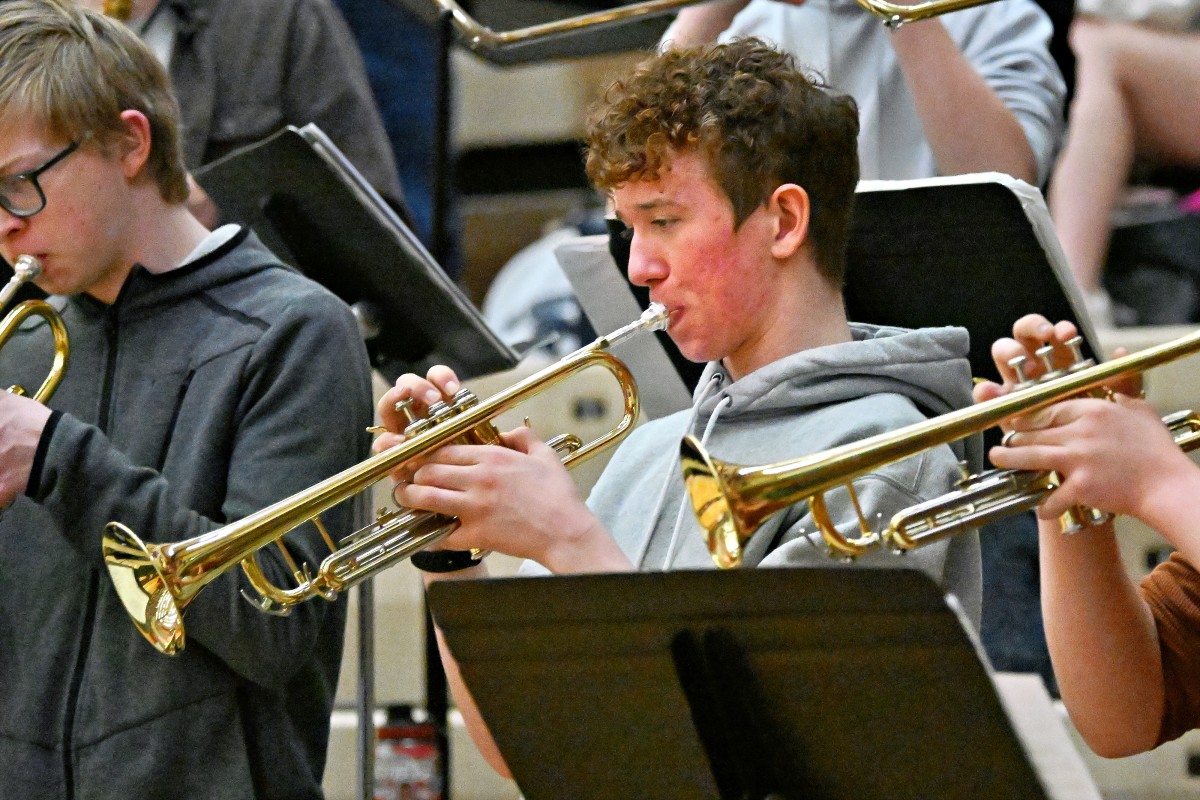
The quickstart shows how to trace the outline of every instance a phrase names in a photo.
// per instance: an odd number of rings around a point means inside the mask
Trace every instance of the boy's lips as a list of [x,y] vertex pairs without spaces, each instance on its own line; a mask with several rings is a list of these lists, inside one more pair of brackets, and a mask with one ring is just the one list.
[[663,305],[667,310],[671,322],[674,322],[677,315],[682,313],[683,309],[680,305],[673,305],[650,296],[650,301]]

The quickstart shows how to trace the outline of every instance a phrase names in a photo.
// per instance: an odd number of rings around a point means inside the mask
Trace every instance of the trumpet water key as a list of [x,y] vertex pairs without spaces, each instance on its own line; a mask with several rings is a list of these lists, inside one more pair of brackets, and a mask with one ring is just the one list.
[[[381,512],[374,522],[335,545],[320,523],[319,514],[364,491],[400,467],[450,442],[496,443],[500,435],[491,420],[530,397],[587,368],[597,366],[608,370],[621,387],[624,399],[624,414],[611,430],[585,444],[569,433],[551,440],[550,445],[564,454],[563,465],[572,465],[623,439],[632,429],[640,410],[636,386],[628,367],[606,350],[640,332],[665,329],[669,315],[663,306],[654,303],[640,318],[481,402],[469,392],[460,392],[450,404],[435,404],[427,418],[415,420],[405,429],[405,441],[301,492],[231,524],[193,538],[166,544],[145,542],[119,521],[108,523],[103,539],[103,556],[116,590],[139,631],[159,650],[172,655],[186,644],[183,611],[199,590],[240,563],[263,611],[286,614],[292,605],[314,598],[333,599],[343,590],[443,538],[457,526],[456,518],[404,509]],[[293,568],[296,586],[284,589],[268,581],[254,555],[309,520],[321,531],[332,551],[313,573],[308,565]]]
[[[1075,363],[1067,369],[1053,369],[1049,362],[1051,347],[1037,352],[1046,361],[1047,375],[1038,381],[1025,380],[1023,362],[1012,363],[1021,381],[1011,393],[902,428],[793,460],[758,466],[730,464],[712,457],[692,436],[681,442],[681,464],[688,493],[715,563],[722,568],[741,566],[743,546],[768,517],[795,503],[808,501],[815,525],[833,555],[852,558],[882,546],[901,552],[1033,507],[1058,486],[1059,478],[1053,473],[1000,470],[965,476],[953,492],[898,512],[886,526],[876,527],[858,510],[858,535],[847,536],[839,532],[827,512],[824,496],[831,489],[845,485],[857,509],[852,480],[919,453],[979,433],[1011,417],[1031,412],[1068,398],[1096,392],[1103,394],[1105,385],[1200,351],[1200,331],[1169,342],[1099,364],[1081,358],[1079,340],[1070,343],[1077,353]],[[1189,451],[1200,445],[1200,417],[1188,410],[1163,418],[1179,446]],[[1107,519],[1107,515],[1080,507],[1069,512],[1062,521],[1065,533]]]
[[[43,300],[26,300],[14,307],[0,322],[0,349],[29,316],[41,316],[49,324],[54,340],[55,355],[47,376],[32,398],[44,404],[51,396],[64,376],[70,353],[68,334],[61,316],[53,306]],[[8,304],[22,285],[37,278],[43,269],[41,262],[32,255],[19,255],[13,266],[14,274],[0,291],[0,310]],[[26,396],[27,392],[23,386],[14,385],[7,388],[10,393]]]

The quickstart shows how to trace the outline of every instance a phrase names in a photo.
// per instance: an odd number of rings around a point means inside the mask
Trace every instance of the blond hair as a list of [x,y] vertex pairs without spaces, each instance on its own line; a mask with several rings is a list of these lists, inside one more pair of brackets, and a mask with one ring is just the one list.
[[27,122],[44,125],[51,135],[64,141],[86,141],[83,146],[96,146],[109,153],[128,131],[120,116],[124,110],[136,110],[148,117],[152,143],[147,168],[165,202],[182,203],[189,194],[179,141],[179,112],[165,70],[148,48],[126,26],[67,0],[8,0],[0,3],[0,122],[4,127]]

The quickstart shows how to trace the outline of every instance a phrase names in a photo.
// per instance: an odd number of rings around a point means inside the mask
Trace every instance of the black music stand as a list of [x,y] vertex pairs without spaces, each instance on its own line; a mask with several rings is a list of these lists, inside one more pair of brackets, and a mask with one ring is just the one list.
[[911,181],[865,181],[859,185],[851,230],[845,294],[848,315],[852,320],[911,328],[948,325],[964,326],[971,334],[970,358],[973,376],[998,379],[989,348],[996,339],[1011,335],[1012,324],[1022,315],[1036,311],[1052,320],[1069,319],[1077,324],[1085,340],[1084,354],[1095,358],[1098,342],[1039,190],[1000,172]]
[[815,568],[566,576],[435,583],[429,590],[430,607],[526,800],[609,800],[615,798],[843,800],[921,798],[945,800],[1034,800],[1049,796],[1001,705],[974,643],[932,579],[915,570]]
[[299,129],[289,126],[265,140],[235,152],[198,170],[194,176],[221,209],[222,219],[250,225],[276,254],[337,294],[355,309],[374,365],[390,380],[405,371],[421,371],[434,362],[452,366],[465,378],[511,368],[517,356],[495,336],[466,296],[449,278],[399,216],[364,179],[320,129],[311,124]]

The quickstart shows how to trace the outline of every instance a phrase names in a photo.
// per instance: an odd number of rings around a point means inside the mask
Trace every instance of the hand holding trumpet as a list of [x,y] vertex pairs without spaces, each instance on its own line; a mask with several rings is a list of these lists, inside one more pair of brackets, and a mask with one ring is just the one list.
[[[1004,422],[1006,434],[1002,445],[988,453],[996,467],[1057,472],[1063,482],[1038,508],[1040,518],[1055,519],[1075,504],[1142,518],[1159,504],[1160,487],[1194,471],[1193,465],[1175,441],[1160,416],[1149,404],[1133,396],[1140,393],[1140,375],[1107,385],[1112,401],[1091,396],[1068,399]],[[1035,314],[1023,317],[1014,325],[1013,337],[996,341],[992,353],[1005,384],[983,383],[975,388],[975,401],[983,401],[1009,393],[1023,381],[1041,378],[1049,367],[1066,370],[1074,356],[1065,343],[1078,334],[1074,325],[1064,320],[1052,325],[1046,318]],[[1023,357],[1024,361],[1019,372],[1013,362]]]
[[[6,508],[27,489],[37,448],[52,411],[42,403],[53,393],[64,372],[69,350],[61,318],[53,308],[41,301],[25,301],[8,312],[0,323],[0,342],[5,342],[29,315],[43,316],[52,328],[55,338],[56,362],[42,386],[35,394],[36,399],[26,398],[24,387],[14,386],[0,394],[0,469],[0,508]],[[42,265],[35,257],[21,254],[14,262],[13,275],[0,291],[0,312],[4,309],[22,285],[41,275]]]
[[[666,307],[653,302],[640,317],[481,403],[468,391],[461,389],[456,375],[446,366],[433,367],[425,378],[412,374],[403,375],[380,401],[380,416],[389,432],[376,445],[379,460],[399,468],[390,470],[397,483],[394,496],[403,507],[431,512],[435,518],[450,519],[459,534],[445,546],[478,550],[492,550],[535,560],[554,572],[615,571],[632,569],[632,565],[610,535],[578,497],[564,469],[623,439],[633,427],[640,407],[635,382],[627,367],[607,351],[613,346],[645,332],[665,329],[670,319]],[[526,429],[500,434],[491,422],[495,415],[591,366],[605,368],[620,385],[624,401],[623,416],[611,430],[585,444],[579,437],[565,433],[542,445]]]
[[[586,569],[631,568],[626,559],[580,497],[558,453],[526,426],[502,433],[498,445],[449,443],[405,465],[392,475],[396,483],[393,495],[399,505],[459,518],[459,527],[437,546],[448,549],[494,551],[533,560],[555,572],[576,572]],[[378,412],[388,432],[379,436],[373,447],[378,453],[404,440],[403,430],[412,422],[408,414],[423,418],[437,401],[450,402],[462,386],[453,371],[444,366],[434,366],[424,378],[414,374],[403,374],[379,402]]]
[[0,508],[5,508],[26,491],[36,451],[51,412],[46,406],[31,399],[0,391],[0,431],[4,432],[0,438]]

